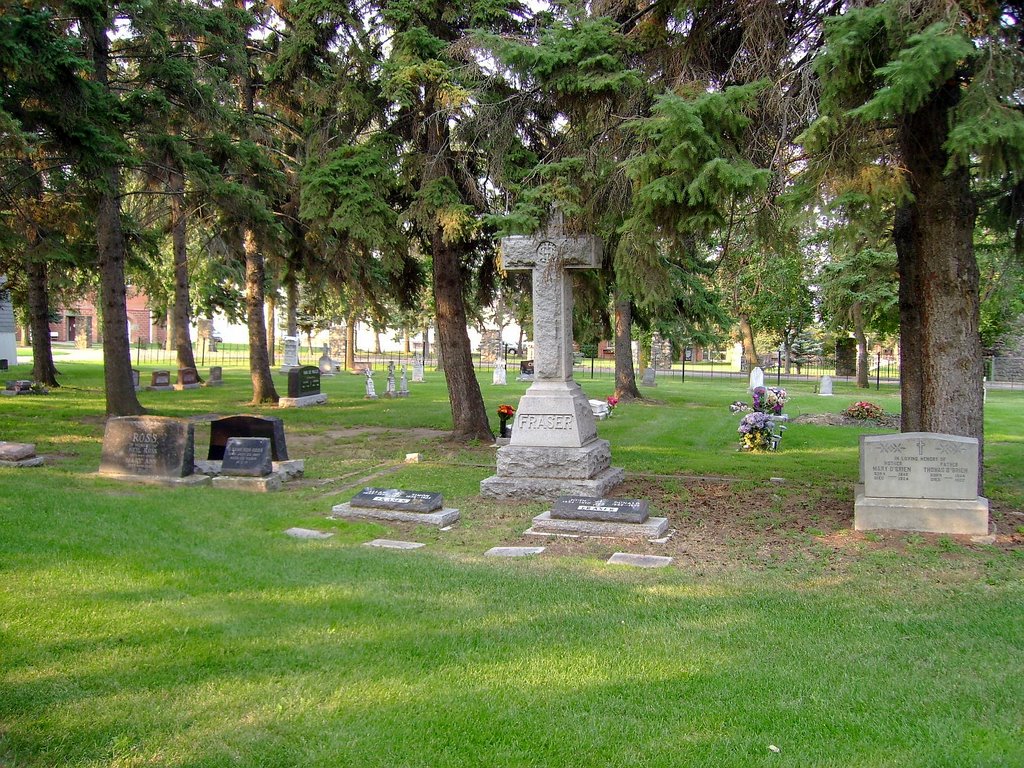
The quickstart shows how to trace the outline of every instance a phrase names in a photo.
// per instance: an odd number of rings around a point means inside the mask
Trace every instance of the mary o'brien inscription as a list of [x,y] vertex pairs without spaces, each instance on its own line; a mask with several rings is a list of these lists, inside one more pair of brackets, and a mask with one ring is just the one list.
[[950,499],[973,500],[977,497],[978,446],[976,438],[930,433],[912,432],[895,435],[867,436],[863,438],[862,470],[866,496],[884,498]]

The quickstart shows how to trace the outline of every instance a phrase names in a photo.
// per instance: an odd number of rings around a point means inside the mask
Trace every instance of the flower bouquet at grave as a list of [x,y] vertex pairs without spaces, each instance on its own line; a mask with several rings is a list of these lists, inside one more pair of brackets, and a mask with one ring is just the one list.
[[848,417],[859,420],[876,420],[882,418],[885,414],[883,409],[879,406],[867,401],[861,401],[852,405],[843,411],[842,414]]
[[508,420],[513,417],[515,413],[515,408],[512,406],[507,404],[503,404],[498,406],[498,413],[500,421],[500,428],[499,437],[510,437],[507,424]]
[[762,387],[756,387],[753,391],[753,411],[777,415],[781,414],[788,399],[788,394],[785,389],[776,387]]
[[[775,442],[775,434],[776,424],[769,414],[759,411],[755,411],[745,415],[741,420],[738,430],[741,436],[741,449],[746,451],[759,452],[773,450]],[[779,425],[779,431],[785,430],[785,426]]]
[[611,417],[620,399],[612,395],[607,397],[608,411],[608,416]]
[[731,413],[745,413],[750,411],[751,407],[745,403],[741,401],[734,401],[729,407]]

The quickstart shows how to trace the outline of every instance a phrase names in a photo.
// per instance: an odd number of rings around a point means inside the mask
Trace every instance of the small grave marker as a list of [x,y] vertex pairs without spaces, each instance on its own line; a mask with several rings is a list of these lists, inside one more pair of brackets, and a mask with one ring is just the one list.
[[626,565],[635,567],[654,568],[665,567],[672,563],[673,558],[664,556],[634,554],[617,552],[612,555],[607,562],[608,564],[619,565]]
[[210,387],[217,387],[223,385],[223,370],[222,366],[211,366],[209,369],[209,374],[205,386]]
[[490,549],[484,553],[485,556],[492,557],[522,557],[540,554],[545,551],[545,547],[504,547],[498,546]]
[[198,373],[195,368],[182,368],[177,370],[177,377],[174,389],[179,390],[195,389],[201,386],[199,380]]
[[551,508],[551,517],[555,519],[588,520],[612,522],[643,523],[649,518],[649,504],[648,500],[630,499],[608,499],[584,497],[559,497]]
[[381,548],[404,550],[411,550],[420,548],[426,545],[421,543],[397,540],[383,539],[376,539],[363,544],[366,546]]
[[272,471],[271,450],[271,442],[269,438],[259,437],[232,437],[227,440],[221,470],[222,475],[249,477],[261,477],[269,475]]
[[151,383],[147,389],[151,391],[171,391],[174,389],[170,379],[170,371],[166,370],[156,370],[151,373]]
[[333,533],[298,527],[292,527],[284,531],[285,534],[295,538],[304,539],[314,539],[321,540],[333,537]]
[[424,492],[415,492],[393,489],[366,487],[353,498],[350,503],[356,507],[405,511],[425,513],[435,511],[443,507],[443,498],[440,493]]

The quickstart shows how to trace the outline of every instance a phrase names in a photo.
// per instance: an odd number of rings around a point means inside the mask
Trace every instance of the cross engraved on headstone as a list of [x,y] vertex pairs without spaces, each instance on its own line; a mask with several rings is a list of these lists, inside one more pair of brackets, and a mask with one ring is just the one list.
[[561,212],[555,210],[545,231],[532,236],[513,236],[502,239],[503,265],[505,270],[531,270],[534,316],[535,379],[540,380],[572,380],[572,284],[568,269],[592,269],[600,266],[602,257],[602,242],[594,236],[570,237],[565,234]]

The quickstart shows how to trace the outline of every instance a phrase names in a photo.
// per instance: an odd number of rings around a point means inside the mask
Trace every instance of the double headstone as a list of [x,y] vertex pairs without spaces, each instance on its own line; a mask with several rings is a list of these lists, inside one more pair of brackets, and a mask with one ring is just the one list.
[[208,483],[208,477],[194,475],[194,428],[192,423],[183,420],[154,416],[109,417],[105,426],[99,474],[143,482]]
[[978,494],[978,441],[974,438],[935,433],[910,432],[901,434],[862,436],[860,450],[860,484],[856,487],[854,525],[856,530],[893,529],[955,534],[984,535],[988,533],[988,500]]
[[281,418],[244,415],[238,415],[212,420],[210,430],[210,442],[207,456],[208,460],[223,461],[228,441],[232,438],[264,438],[269,441],[271,460],[276,461],[287,461],[289,457],[285,437],[284,424]]
[[321,373],[319,368],[315,366],[299,366],[288,371],[288,382],[287,397],[279,398],[278,407],[301,407],[325,403],[328,399],[321,391]]
[[568,494],[601,496],[624,479],[624,470],[611,467],[610,443],[597,437],[596,423],[587,397],[573,379],[572,284],[569,269],[595,268],[601,265],[602,243],[594,237],[570,237],[564,233],[560,214],[555,212],[546,231],[532,237],[511,237],[501,240],[505,270],[532,270],[533,283],[535,379],[519,403],[509,445],[497,449],[497,474],[481,482],[481,494],[494,498],[554,498]]

